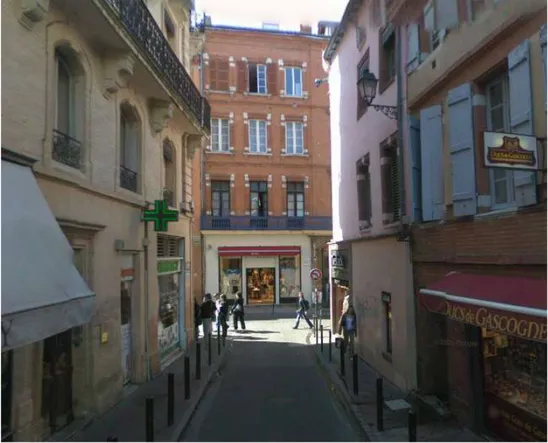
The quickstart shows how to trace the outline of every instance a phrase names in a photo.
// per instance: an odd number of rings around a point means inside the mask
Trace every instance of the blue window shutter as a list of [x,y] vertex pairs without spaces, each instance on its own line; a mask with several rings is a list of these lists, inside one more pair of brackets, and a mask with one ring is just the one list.
[[548,108],[547,92],[547,88],[546,84],[547,80],[547,76],[546,53],[547,44],[546,39],[546,23],[540,27],[540,43],[541,55],[543,66],[543,72],[544,74],[543,81],[545,97],[545,108]]
[[420,221],[422,211],[421,206],[421,153],[420,124],[419,120],[409,115],[408,120],[410,153],[411,167],[411,176],[412,184],[411,188],[412,212],[412,221]]
[[442,113],[441,106],[436,105],[422,110],[421,109],[420,118],[421,171],[422,215],[423,221],[428,221],[441,219],[444,213],[443,168],[442,156],[443,146],[443,132]]
[[[530,41],[527,39],[509,53],[508,58],[509,93],[510,111],[510,126],[511,132],[516,134],[533,135],[533,115],[532,92],[530,60]],[[531,205],[536,203],[536,178],[534,172],[526,171],[513,171],[514,183],[515,199],[517,207]]]
[[452,175],[452,190],[453,212],[455,216],[475,215],[477,210],[474,137],[472,95],[472,89],[471,84],[463,84],[449,91],[448,100],[449,139]]
[[420,52],[419,29],[419,24],[409,24],[407,27],[407,55],[406,72],[410,73],[416,69],[419,64]]

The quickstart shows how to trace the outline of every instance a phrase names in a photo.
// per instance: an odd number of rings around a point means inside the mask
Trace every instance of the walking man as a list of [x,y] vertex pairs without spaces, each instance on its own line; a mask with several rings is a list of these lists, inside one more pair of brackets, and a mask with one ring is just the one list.
[[309,304],[307,300],[305,300],[303,292],[301,291],[298,296],[298,305],[299,307],[297,311],[296,322],[295,327],[294,325],[293,329],[298,329],[299,323],[301,318],[304,318],[310,328],[314,328],[312,323],[308,318],[306,313],[309,307]]
[[214,302],[213,302],[211,294],[207,293],[204,297],[201,309],[202,328],[204,337],[206,337],[212,333],[212,319],[214,315],[216,307]]

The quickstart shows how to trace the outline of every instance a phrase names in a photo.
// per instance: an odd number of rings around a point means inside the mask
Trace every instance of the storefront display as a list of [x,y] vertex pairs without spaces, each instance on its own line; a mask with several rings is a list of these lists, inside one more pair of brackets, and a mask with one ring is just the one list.
[[224,294],[229,298],[235,298],[238,292],[242,292],[242,258],[224,257],[220,257],[220,283],[219,281],[220,292]]
[[546,379],[547,373],[546,344],[503,334],[482,328],[482,333],[484,365],[486,421],[489,428],[502,438],[513,441],[546,441]]
[[179,344],[179,301],[180,297],[179,284],[181,272],[181,259],[175,259],[173,260],[164,260],[158,262],[158,273],[159,305],[158,338],[159,351],[162,359],[168,356]]
[[279,257],[280,281],[280,302],[282,303],[295,302],[301,287],[301,277],[300,256],[290,256],[286,257]]
[[247,304],[273,304],[275,299],[275,280],[276,268],[246,268],[247,292]]

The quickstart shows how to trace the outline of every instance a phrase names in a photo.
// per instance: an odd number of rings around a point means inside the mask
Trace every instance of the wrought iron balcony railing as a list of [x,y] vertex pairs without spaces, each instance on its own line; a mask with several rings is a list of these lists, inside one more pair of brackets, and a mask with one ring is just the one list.
[[56,161],[79,170],[81,166],[82,146],[80,141],[64,133],[57,130],[53,130],[53,141],[52,158]]
[[203,129],[210,130],[209,102],[202,96],[184,67],[173,51],[167,40],[143,0],[100,0],[109,7],[115,17],[122,25],[142,51],[145,56],[168,87],[192,113],[198,119]]
[[175,207],[175,204],[174,191],[173,191],[169,189],[164,189],[163,192],[163,200],[165,200],[169,207]]
[[225,230],[229,231],[248,230],[288,230],[292,231],[305,230],[311,230],[328,231],[332,230],[332,217],[328,216],[285,217],[281,216],[258,217],[248,216],[219,216],[201,215],[201,230]]
[[138,173],[130,169],[120,165],[120,186],[125,189],[129,190],[133,192],[137,192],[138,186]]

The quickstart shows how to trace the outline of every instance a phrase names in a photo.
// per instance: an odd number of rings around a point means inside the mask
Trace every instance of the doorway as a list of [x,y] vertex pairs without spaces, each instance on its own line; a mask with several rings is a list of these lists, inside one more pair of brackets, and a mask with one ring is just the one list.
[[74,418],[72,404],[72,330],[68,330],[44,340],[43,357],[42,392],[42,416],[49,420],[50,430],[52,434],[72,422]]
[[121,360],[123,372],[123,383],[127,384],[131,382],[132,363],[131,344],[131,281],[122,281],[121,284],[120,300],[121,306]]
[[274,304],[276,291],[276,268],[273,267],[246,268],[246,278],[247,284],[246,301],[248,305],[263,304]]

